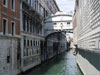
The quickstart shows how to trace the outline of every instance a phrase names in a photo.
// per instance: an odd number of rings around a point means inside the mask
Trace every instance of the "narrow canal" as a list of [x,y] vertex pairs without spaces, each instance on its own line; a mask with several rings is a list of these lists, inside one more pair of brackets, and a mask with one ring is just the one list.
[[77,65],[76,61],[76,57],[73,55],[72,51],[68,51],[70,52],[66,52],[61,54],[47,62],[42,64],[42,65],[39,66],[33,69],[32,69],[24,74],[20,74],[23,75],[82,75],[81,71],[80,70]]

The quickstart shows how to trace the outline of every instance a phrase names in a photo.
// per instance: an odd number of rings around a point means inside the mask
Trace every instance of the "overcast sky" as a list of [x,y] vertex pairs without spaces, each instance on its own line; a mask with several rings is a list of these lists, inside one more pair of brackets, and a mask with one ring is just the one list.
[[68,13],[72,13],[74,11],[75,1],[76,0],[56,0],[57,3],[61,11],[64,11]]

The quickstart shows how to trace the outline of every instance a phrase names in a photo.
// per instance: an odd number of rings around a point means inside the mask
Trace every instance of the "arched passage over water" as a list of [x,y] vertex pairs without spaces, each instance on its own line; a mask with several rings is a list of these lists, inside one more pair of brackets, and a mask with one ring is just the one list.
[[65,51],[66,51],[66,45],[67,41],[66,36],[62,33],[64,32],[56,32],[52,33],[46,36],[45,46],[46,44],[45,48],[46,46],[45,51],[45,59],[49,59]]

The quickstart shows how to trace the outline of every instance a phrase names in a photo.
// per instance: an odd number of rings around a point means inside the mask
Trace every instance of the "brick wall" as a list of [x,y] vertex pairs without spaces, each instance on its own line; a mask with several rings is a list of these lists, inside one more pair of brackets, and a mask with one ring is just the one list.
[[2,27],[3,29],[2,24],[2,20],[3,18],[7,18],[8,20],[8,33],[11,34],[11,21],[15,21],[15,26],[16,34],[19,35],[20,33],[20,0],[15,0],[15,9],[14,13],[11,9],[11,0],[8,1],[8,7],[6,8],[2,5],[2,1],[4,0],[0,0],[0,32],[2,32]]

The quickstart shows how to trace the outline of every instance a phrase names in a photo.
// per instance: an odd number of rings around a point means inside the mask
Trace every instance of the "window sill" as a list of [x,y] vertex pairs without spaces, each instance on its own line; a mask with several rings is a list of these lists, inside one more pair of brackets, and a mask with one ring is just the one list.
[[20,40],[21,36],[20,35],[16,35],[12,36],[11,34],[5,34],[7,35],[0,34],[1,37],[5,37],[12,38],[19,38]]
[[8,8],[7,5],[3,5],[3,7]]

